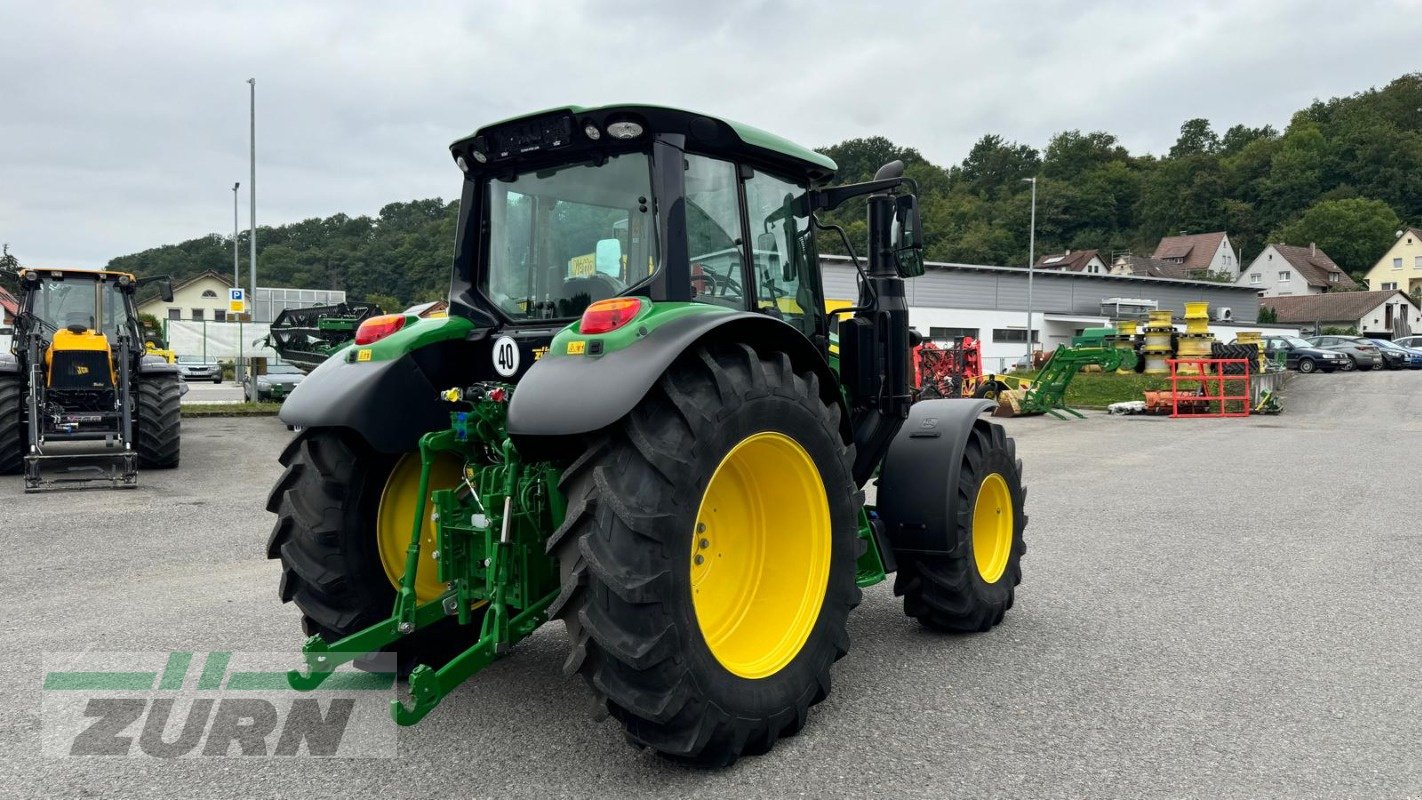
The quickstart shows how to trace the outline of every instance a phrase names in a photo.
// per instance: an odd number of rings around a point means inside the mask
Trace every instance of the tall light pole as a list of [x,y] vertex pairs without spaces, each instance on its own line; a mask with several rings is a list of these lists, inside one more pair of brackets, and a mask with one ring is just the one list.
[[1027,305],[1027,348],[1028,366],[1031,366],[1033,347],[1033,280],[1035,257],[1035,220],[1037,177],[1023,179],[1023,181],[1031,183],[1031,219],[1029,233],[1029,259]]
[[250,284],[247,296],[247,307],[255,322],[255,296],[257,265],[256,217],[256,198],[255,179],[256,173],[255,150],[255,78],[249,78],[250,92],[250,176],[249,180],[250,216],[249,248],[250,262]]
[[233,284],[234,288],[240,286],[240,278],[239,274],[240,264],[240,251],[238,239],[239,235],[238,204],[238,191],[240,186],[240,182],[234,182],[232,189],[234,197],[234,225],[233,248],[233,261],[234,267]]

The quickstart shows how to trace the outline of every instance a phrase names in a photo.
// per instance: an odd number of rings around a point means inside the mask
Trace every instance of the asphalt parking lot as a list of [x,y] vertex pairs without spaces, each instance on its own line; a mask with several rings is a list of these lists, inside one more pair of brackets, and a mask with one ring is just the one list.
[[687,770],[626,746],[614,722],[591,718],[585,686],[561,677],[565,633],[551,625],[451,696],[423,724],[399,731],[399,758],[394,760],[45,758],[39,750],[41,653],[89,650],[276,651],[299,646],[297,611],[276,599],[278,567],[262,553],[273,520],[262,508],[288,431],[274,419],[195,419],[184,422],[183,467],[141,475],[139,489],[24,496],[18,478],[0,478],[0,511],[10,553],[0,569],[6,647],[0,677],[0,795],[61,797],[682,796],[1414,797],[1422,795],[1422,557],[1415,460],[1422,447],[1422,373],[1372,373],[1295,377],[1280,416],[1225,420],[1093,417],[1070,423],[1041,418],[1006,421],[1024,460],[1030,519],[1023,585],[1004,624],[989,634],[949,637],[927,633],[903,615],[887,584],[872,588],[851,620],[852,652],[834,669],[834,689],[801,735],[721,772]]

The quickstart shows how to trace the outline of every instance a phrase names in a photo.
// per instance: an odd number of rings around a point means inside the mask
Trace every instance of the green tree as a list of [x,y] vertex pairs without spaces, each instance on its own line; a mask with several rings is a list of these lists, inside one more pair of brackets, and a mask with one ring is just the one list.
[[0,287],[13,292],[18,291],[19,282],[18,275],[21,265],[18,258],[9,252],[9,243],[0,245]]
[[1186,156],[1214,154],[1220,147],[1220,138],[1214,133],[1208,120],[1201,118],[1194,118],[1182,124],[1177,142],[1172,147],[1169,152],[1170,158],[1178,158]]
[[1391,246],[1401,223],[1396,213],[1383,201],[1361,198],[1322,201],[1311,206],[1298,219],[1277,229],[1271,237],[1272,241],[1301,246],[1315,244],[1326,252],[1337,264],[1359,277]]

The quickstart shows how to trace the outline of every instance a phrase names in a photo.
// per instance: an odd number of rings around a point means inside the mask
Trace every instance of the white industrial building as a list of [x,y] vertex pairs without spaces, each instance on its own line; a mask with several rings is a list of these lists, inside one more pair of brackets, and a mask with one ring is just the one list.
[[[1033,271],[1032,301],[1037,339],[1035,349],[1053,350],[1087,328],[1109,326],[1119,319],[1144,320],[1148,310],[1170,310],[1182,324],[1187,302],[1208,302],[1212,317],[1210,329],[1221,342],[1231,342],[1239,331],[1268,329],[1280,333],[1297,334],[1298,327],[1257,325],[1259,298],[1254,288],[1228,283],[1052,270]],[[1027,353],[1028,272],[1025,268],[928,262],[925,275],[908,281],[906,290],[912,327],[931,339],[946,341],[958,336],[973,336],[981,342],[984,369],[1001,371]],[[858,296],[856,271],[846,256],[821,256],[823,283],[828,301],[852,303]]]

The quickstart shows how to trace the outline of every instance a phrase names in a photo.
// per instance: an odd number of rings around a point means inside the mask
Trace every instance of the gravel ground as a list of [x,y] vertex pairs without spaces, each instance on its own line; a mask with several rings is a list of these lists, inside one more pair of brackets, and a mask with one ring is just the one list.
[[928,633],[903,616],[887,585],[871,588],[850,623],[854,649],[834,670],[835,688],[801,735],[719,773],[684,769],[625,746],[614,722],[592,718],[586,688],[561,676],[565,634],[551,625],[451,696],[423,724],[399,731],[399,758],[394,760],[46,758],[39,751],[42,652],[93,650],[276,651],[298,644],[297,611],[276,601],[277,566],[262,555],[272,518],[262,508],[287,431],[273,418],[187,421],[181,469],[142,474],[140,489],[23,496],[18,478],[0,478],[0,510],[11,553],[0,569],[6,648],[0,664],[0,796],[229,798],[235,796],[614,796],[1253,797],[1422,797],[1422,544],[1411,465],[1422,446],[1421,373],[1301,375],[1289,387],[1284,416],[1205,421],[1103,417],[1068,423],[1042,418],[1007,421],[1025,463],[1030,522],[1024,584],[1005,623],[989,634],[948,638]]

